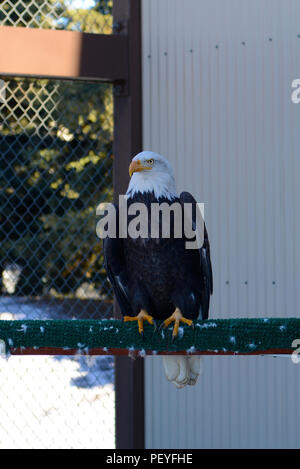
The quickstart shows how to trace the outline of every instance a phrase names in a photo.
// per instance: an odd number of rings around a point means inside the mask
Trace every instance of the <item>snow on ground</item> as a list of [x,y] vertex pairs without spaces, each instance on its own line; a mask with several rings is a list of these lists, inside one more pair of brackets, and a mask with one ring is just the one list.
[[[46,356],[11,356],[8,360],[0,358],[0,448],[42,448],[115,448],[115,438],[114,370],[112,357],[89,357],[77,356],[73,357],[63,356],[50,357]],[[50,312],[38,307],[35,303],[31,304],[27,301],[24,305],[19,298],[7,297],[0,297],[0,319],[47,319],[52,318]]]

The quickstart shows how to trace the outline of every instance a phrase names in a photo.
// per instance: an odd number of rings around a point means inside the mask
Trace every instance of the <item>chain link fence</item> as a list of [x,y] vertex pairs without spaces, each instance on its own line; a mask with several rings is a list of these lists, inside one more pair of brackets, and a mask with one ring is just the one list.
[[[112,86],[108,84],[37,79],[0,77],[2,81],[0,112],[0,294],[0,319],[62,319],[107,318],[112,316],[112,292],[103,267],[102,244],[96,236],[96,206],[103,201],[113,200],[112,166],[113,104]],[[113,357],[42,357],[14,357],[1,361],[0,386],[0,448],[113,448],[115,444],[114,364]],[[2,2],[0,8],[1,23],[18,26],[67,28],[109,33],[111,2],[91,2],[102,19],[102,30],[95,30],[94,22],[83,23],[94,9],[73,9],[72,21],[67,21],[72,2],[11,0]],[[79,14],[77,27],[73,27]],[[59,5],[63,8],[58,15]]]
[[112,34],[112,0],[2,0],[0,7],[0,25],[23,27],[50,29],[66,29],[91,33],[108,34]]

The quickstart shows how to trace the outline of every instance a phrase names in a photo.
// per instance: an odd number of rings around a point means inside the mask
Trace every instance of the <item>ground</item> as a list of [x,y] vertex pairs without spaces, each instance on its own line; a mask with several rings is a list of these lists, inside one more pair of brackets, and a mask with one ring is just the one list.
[[[8,360],[1,358],[0,363],[0,448],[114,448],[115,438],[114,385],[114,363],[112,357],[85,357],[81,356],[73,357],[61,356],[57,357],[37,356],[11,356]],[[49,311],[39,308],[35,301],[32,305],[28,300],[23,304],[21,299],[12,297],[0,297],[0,319],[49,319]]]

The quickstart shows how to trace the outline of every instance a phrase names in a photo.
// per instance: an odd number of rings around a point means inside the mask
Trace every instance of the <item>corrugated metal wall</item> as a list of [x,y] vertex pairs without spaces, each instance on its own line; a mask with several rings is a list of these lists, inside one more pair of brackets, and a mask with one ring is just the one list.
[[[300,199],[300,106],[291,102],[291,81],[300,76],[300,2],[296,0],[142,0],[143,48],[143,112],[144,148],[165,154],[174,163],[179,189],[189,189],[205,206],[205,215],[211,243],[215,288],[210,317],[299,316],[300,250],[298,240],[300,232],[300,217],[298,204]],[[294,365],[289,358],[256,357],[209,357],[204,359],[204,373],[197,387],[177,390],[165,380],[160,358],[146,358],[146,444],[148,448],[259,448],[300,447],[297,425],[300,417],[298,396],[300,385],[300,365]]]

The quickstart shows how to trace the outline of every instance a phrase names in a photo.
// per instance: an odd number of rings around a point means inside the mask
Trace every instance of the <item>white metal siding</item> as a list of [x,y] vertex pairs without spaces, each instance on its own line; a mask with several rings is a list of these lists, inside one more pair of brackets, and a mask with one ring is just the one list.
[[[162,153],[171,160],[175,168],[179,190],[190,190],[200,202],[205,202],[205,216],[211,244],[215,288],[210,317],[299,316],[300,254],[298,239],[300,232],[300,216],[298,204],[300,199],[300,106],[291,102],[291,81],[300,77],[300,2],[296,0],[142,0],[143,54],[143,118],[144,148]],[[259,448],[300,447],[297,426],[300,415],[300,407],[297,402],[300,385],[300,366],[293,365],[289,358],[256,357],[211,357],[204,359],[204,374],[196,387],[177,390],[165,380],[160,358],[146,358],[146,444],[148,448]]]

